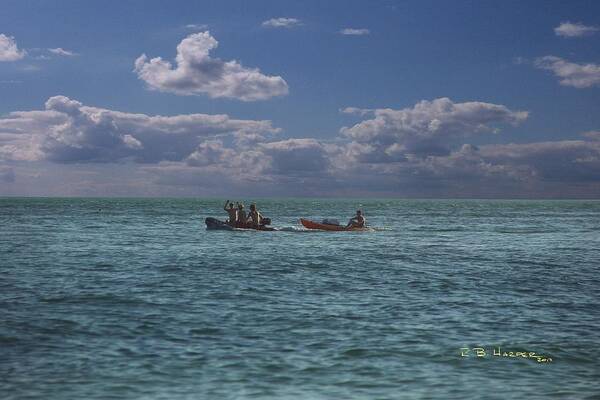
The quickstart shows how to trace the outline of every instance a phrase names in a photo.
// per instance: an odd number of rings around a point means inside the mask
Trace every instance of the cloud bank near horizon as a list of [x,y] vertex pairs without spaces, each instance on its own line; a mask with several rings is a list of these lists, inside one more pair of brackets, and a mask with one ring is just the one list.
[[102,186],[104,177],[89,178],[72,182],[69,193],[89,193],[94,189],[76,185],[98,185],[97,190],[112,188],[119,182],[131,189],[130,195],[162,195],[173,192],[191,195],[249,194],[256,195],[387,195],[464,197],[561,195],[592,196],[599,194],[600,166],[600,138],[596,131],[584,133],[583,139],[541,142],[473,145],[467,141],[477,136],[480,141],[490,135],[500,135],[502,127],[522,124],[528,117],[527,111],[512,110],[504,105],[475,101],[457,103],[447,98],[424,100],[404,109],[345,109],[361,119],[353,125],[341,128],[335,141],[324,141],[312,138],[278,138],[279,130],[269,121],[234,119],[227,115],[187,114],[171,116],[155,116],[129,113],[88,106],[64,96],[55,96],[48,99],[43,110],[15,111],[0,119],[0,194],[9,194],[18,187],[44,177],[32,178],[30,165],[44,165],[51,170],[75,164],[83,171],[111,170],[113,186]]

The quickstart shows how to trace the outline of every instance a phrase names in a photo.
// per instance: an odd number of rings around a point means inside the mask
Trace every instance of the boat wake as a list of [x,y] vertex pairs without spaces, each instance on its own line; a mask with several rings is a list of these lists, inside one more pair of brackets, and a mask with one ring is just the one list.
[[378,231],[376,232],[383,231],[391,231],[395,230],[391,227],[388,227],[385,226],[381,227],[368,227],[374,231]]
[[289,232],[308,232],[312,231],[308,229],[303,227],[293,226],[283,226],[285,227],[277,228],[278,231]]

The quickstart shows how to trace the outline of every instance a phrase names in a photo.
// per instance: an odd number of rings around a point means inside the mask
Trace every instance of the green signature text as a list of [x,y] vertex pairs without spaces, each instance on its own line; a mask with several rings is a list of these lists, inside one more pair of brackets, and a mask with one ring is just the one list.
[[492,351],[483,347],[472,347],[474,348],[464,347],[460,348],[460,357],[473,357],[477,358],[490,357],[513,358],[522,358],[535,360],[539,363],[549,363],[553,361],[551,357],[539,354],[529,351],[503,351],[500,346],[492,347]]

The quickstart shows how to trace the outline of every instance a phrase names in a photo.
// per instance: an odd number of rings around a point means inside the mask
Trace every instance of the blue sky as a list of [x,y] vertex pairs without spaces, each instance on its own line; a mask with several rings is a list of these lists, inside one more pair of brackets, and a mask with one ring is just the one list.
[[[0,129],[0,195],[159,195],[266,195],[458,197],[599,197],[600,189],[600,3],[592,1],[463,2],[389,1],[178,1],[131,1],[110,3],[87,1],[5,1],[0,16]],[[180,69],[176,61],[178,44],[186,55]],[[227,121],[213,122],[214,115],[227,115]],[[167,122],[155,116],[172,116]],[[351,106],[355,112],[340,112]]]

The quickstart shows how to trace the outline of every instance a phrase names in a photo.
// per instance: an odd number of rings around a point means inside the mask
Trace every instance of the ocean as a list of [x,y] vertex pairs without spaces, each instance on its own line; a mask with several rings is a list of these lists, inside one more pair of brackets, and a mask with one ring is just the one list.
[[[206,231],[204,217],[226,218],[221,199],[1,198],[0,205],[0,398],[4,399],[448,399],[599,398],[600,394],[600,201],[449,200],[233,199],[255,202],[281,231]],[[298,225],[298,217],[349,219],[359,207],[364,210],[371,232],[309,232]]]

